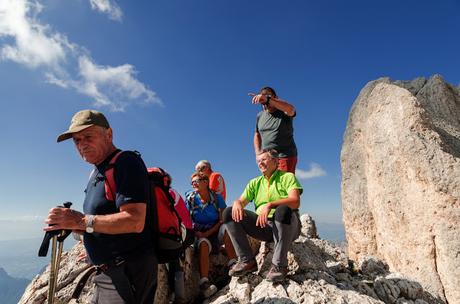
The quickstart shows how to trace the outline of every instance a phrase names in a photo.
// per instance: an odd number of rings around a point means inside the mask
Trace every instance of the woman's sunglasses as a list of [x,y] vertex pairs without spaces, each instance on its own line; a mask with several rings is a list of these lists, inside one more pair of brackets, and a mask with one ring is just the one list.
[[197,184],[201,181],[204,181],[204,179],[195,179],[191,181],[191,185]]

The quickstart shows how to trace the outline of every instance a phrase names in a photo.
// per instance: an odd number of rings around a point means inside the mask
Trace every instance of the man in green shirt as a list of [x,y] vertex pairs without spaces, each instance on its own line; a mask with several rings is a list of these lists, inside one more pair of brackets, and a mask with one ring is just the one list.
[[[293,173],[278,170],[278,158],[276,150],[263,150],[256,158],[259,169],[263,175],[253,179],[249,182],[240,198],[233,202],[233,206],[226,209],[223,214],[223,219],[236,251],[239,261],[229,270],[229,275],[239,277],[257,270],[257,265],[246,235],[263,241],[275,243],[271,269],[268,273],[266,279],[275,282],[283,281],[287,273],[287,254],[291,244],[299,235],[301,226],[298,211],[300,204],[300,196],[303,190],[300,184]],[[243,208],[251,201],[255,203],[256,213]]]

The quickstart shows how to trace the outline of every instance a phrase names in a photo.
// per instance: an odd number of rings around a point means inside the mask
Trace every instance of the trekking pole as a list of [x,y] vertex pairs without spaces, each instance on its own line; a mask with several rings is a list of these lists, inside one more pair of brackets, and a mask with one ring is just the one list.
[[56,281],[57,283],[56,266],[56,251],[57,239],[57,235],[56,235],[52,237],[52,247],[51,256],[50,269],[49,280],[48,287],[49,285],[48,292],[48,304],[53,304],[54,300]]
[[[43,240],[39,250],[39,256],[46,256],[49,248],[49,242],[52,241],[52,247],[50,267],[48,295],[48,304],[53,304],[54,302],[55,291],[57,284],[58,275],[60,262],[61,257],[63,248],[63,242],[66,237],[71,233],[71,230],[57,230],[46,232]],[[58,206],[60,207],[69,208],[73,203],[67,202],[63,204],[65,206]]]
[[[56,237],[58,244],[58,249],[56,258],[55,269],[55,277],[54,286],[57,286],[58,273],[59,273],[61,257],[62,255],[64,240],[69,234],[69,230],[61,230],[59,235],[60,236]],[[69,208],[72,204],[71,202],[67,202],[63,204],[65,208]]]

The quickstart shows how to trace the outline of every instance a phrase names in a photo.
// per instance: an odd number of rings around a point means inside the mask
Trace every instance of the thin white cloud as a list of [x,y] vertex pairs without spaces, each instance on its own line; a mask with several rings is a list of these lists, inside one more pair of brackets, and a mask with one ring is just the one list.
[[122,20],[122,16],[123,14],[121,9],[115,1],[107,0],[90,0],[90,2],[92,9],[96,10],[102,13],[104,13],[108,15],[110,19],[117,21],[121,21]]
[[301,169],[297,168],[295,174],[297,178],[302,179],[310,179],[327,175],[326,171],[318,164],[314,163],[311,163],[310,168],[310,169],[306,171]]
[[52,33],[49,26],[40,24],[36,19],[36,15],[44,8],[37,1],[15,0],[0,0],[0,37],[3,40],[10,38],[11,43],[4,44],[0,49],[0,58],[3,60],[10,60],[27,66],[31,68],[35,68],[39,66],[51,66],[56,67],[61,62],[65,60],[66,48],[70,47],[65,37],[57,33]]
[[[53,84],[65,89],[72,89],[93,99],[96,106],[101,107],[106,107],[114,111],[122,111],[129,105],[133,103],[153,104],[162,105],[161,101],[154,92],[136,78],[136,71],[133,65],[127,64],[116,66],[106,66],[98,65],[85,48],[69,42],[66,36],[52,30],[50,25],[40,23],[37,17],[44,8],[37,0],[0,0],[0,61],[10,60],[31,68],[42,68],[48,83]],[[117,10],[117,5],[111,1],[92,0],[91,3],[100,10]]]
[[77,80],[60,77],[54,74],[48,73],[47,78],[48,82],[66,88],[72,87],[82,94],[92,97],[95,101],[95,105],[99,107],[108,106],[114,111],[123,111],[128,104],[136,101],[141,103],[162,105],[161,101],[154,92],[150,90],[142,83],[135,78],[136,71],[132,65],[126,64],[115,67],[97,65],[88,57],[83,55],[78,58],[78,66],[80,78]]

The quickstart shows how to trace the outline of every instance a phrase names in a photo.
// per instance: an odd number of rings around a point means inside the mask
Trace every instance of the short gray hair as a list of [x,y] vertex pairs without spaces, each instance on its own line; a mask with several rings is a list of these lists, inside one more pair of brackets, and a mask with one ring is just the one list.
[[197,171],[199,167],[203,167],[203,166],[207,167],[211,170],[212,170],[210,162],[206,160],[201,160],[196,164],[195,168]]
[[278,151],[274,149],[264,149],[257,155],[265,154],[263,153],[268,153],[270,157],[274,159],[278,159],[279,157]]

